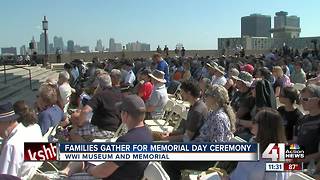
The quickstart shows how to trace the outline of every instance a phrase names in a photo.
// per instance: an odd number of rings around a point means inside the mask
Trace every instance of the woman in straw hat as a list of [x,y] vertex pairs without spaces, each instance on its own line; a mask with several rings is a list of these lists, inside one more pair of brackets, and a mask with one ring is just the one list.
[[154,70],[152,74],[149,74],[150,78],[151,76],[151,81],[154,86],[151,96],[146,103],[148,115],[146,116],[149,118],[156,119],[161,118],[159,119],[163,118],[164,112],[165,112],[164,109],[165,105],[167,104],[168,98],[167,90],[165,86],[166,81],[164,78],[165,75],[164,72],[158,70]]

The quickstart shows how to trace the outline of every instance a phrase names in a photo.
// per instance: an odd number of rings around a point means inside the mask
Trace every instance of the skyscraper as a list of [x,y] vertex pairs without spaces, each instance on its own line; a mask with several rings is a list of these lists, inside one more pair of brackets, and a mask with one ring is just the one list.
[[25,44],[24,46],[23,44],[20,48],[20,55],[26,55],[27,52]]
[[75,48],[74,50],[74,41],[73,40],[69,40],[67,43],[67,51],[70,52],[74,52]]
[[35,40],[33,36],[32,39],[30,43],[29,44],[29,50],[31,55],[33,52],[37,52],[38,50],[37,46],[37,42]]
[[48,53],[52,54],[55,53],[54,44],[52,43],[50,43],[48,47]]
[[17,55],[17,51],[16,47],[4,47],[6,48],[1,48],[1,54],[4,55]]
[[115,50],[115,40],[112,38],[110,38],[109,43],[109,52],[114,52]]
[[274,18],[274,28],[272,29],[273,37],[276,38],[298,38],[300,35],[301,30],[300,25],[300,18],[296,16],[287,16],[288,14],[287,12],[281,11],[274,14],[276,15]]
[[271,27],[271,16],[264,15],[258,14],[251,14],[250,16],[246,16],[241,18],[241,37],[247,36],[254,37],[271,37],[271,31],[270,33]]
[[[45,52],[45,34],[43,33],[41,33],[40,36],[39,48],[39,52],[37,53],[41,54],[44,54]],[[49,42],[47,38],[47,42],[49,46]]]
[[97,42],[95,49],[95,51],[103,52],[104,48],[102,42],[102,41],[100,38]]
[[142,43],[139,42],[139,41],[135,41],[137,42],[134,42],[126,44],[126,50],[129,51],[150,51],[150,44]]
[[55,50],[60,49],[62,53],[64,50],[64,45],[63,38],[61,37],[54,36],[54,40],[53,38],[54,44],[54,50],[57,51]]

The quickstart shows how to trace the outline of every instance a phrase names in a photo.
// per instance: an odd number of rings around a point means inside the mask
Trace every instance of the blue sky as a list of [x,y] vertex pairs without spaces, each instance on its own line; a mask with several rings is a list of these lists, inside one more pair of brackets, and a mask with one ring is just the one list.
[[34,35],[38,42],[41,31],[41,22],[45,14],[48,18],[49,24],[49,41],[52,42],[53,36],[56,35],[63,37],[65,44],[67,40],[74,40],[76,44],[89,45],[93,49],[98,39],[102,39],[104,46],[108,46],[107,43],[110,37],[115,38],[116,42],[126,43],[138,40],[144,42],[150,43],[152,50],[156,48],[158,44],[163,47],[166,43],[171,50],[178,42],[183,43],[186,49],[217,49],[217,37],[235,37],[240,36],[240,17],[255,13],[259,13],[274,16],[275,12],[282,10],[289,12],[289,15],[296,15],[300,17],[302,31],[301,36],[320,36],[320,28],[318,12],[320,5],[320,0],[310,0],[306,1],[294,0],[245,0],[243,1],[235,0],[123,0],[1,0],[0,5],[0,47],[5,47],[14,46],[18,47],[29,42]]

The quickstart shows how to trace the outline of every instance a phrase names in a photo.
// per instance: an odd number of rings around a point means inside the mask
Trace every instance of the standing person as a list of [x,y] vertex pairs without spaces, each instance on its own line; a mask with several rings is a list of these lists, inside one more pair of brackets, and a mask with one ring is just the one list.
[[167,58],[169,55],[169,47],[168,49],[167,45],[165,45],[164,52]]
[[175,51],[176,56],[178,56],[179,52],[179,50],[177,46],[174,51]]
[[168,99],[167,89],[165,87],[166,80],[164,78],[164,74],[162,71],[156,70],[151,74],[148,75],[151,77],[151,81],[154,86],[153,90],[149,99],[146,103],[147,109],[146,107],[146,111],[148,114],[148,118],[155,119],[162,119],[165,113],[164,108],[167,103]]
[[[105,162],[101,164],[96,166],[89,163],[77,162],[70,163],[62,172],[68,175],[71,175],[78,172],[84,171],[95,178],[127,180],[134,180],[143,179],[144,171],[147,166],[149,162],[147,161],[115,161],[111,162]],[[122,103],[117,104],[118,109],[121,111],[121,119],[124,124],[128,127],[128,132],[124,135],[118,138],[116,142],[148,143],[152,143],[152,136],[150,131],[144,124],[145,112],[146,108],[144,103],[142,99],[135,95],[129,95],[123,99]]]
[[160,53],[155,53],[153,56],[153,61],[156,65],[156,69],[160,71],[164,72],[164,79],[166,80],[166,84],[167,88],[170,82],[169,67],[166,61],[162,58]]
[[181,52],[181,57],[185,57],[185,51],[186,51],[184,47],[182,47]]
[[9,102],[0,102],[0,137],[3,138],[3,142],[1,146],[0,163],[0,174],[7,174],[19,177],[25,179],[29,178],[28,176],[35,166],[35,162],[24,162],[24,142],[31,142],[40,141],[40,140],[36,133],[31,133],[22,123],[18,123],[17,120],[19,117],[19,115],[15,113],[12,104]]
[[162,51],[159,44],[157,48],[157,53],[161,54]]

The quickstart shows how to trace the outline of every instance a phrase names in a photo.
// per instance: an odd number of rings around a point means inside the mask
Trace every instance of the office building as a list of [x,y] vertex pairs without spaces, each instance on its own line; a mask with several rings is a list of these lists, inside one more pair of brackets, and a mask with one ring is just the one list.
[[271,31],[270,33],[271,27],[271,16],[264,15],[258,14],[251,14],[250,16],[246,16],[241,18],[241,37],[247,36],[254,37],[271,37]]
[[274,14],[276,15],[274,18],[274,27],[271,31],[273,34],[273,38],[299,38],[301,30],[300,25],[300,18],[296,16],[287,16],[288,14],[287,12],[281,11]]

